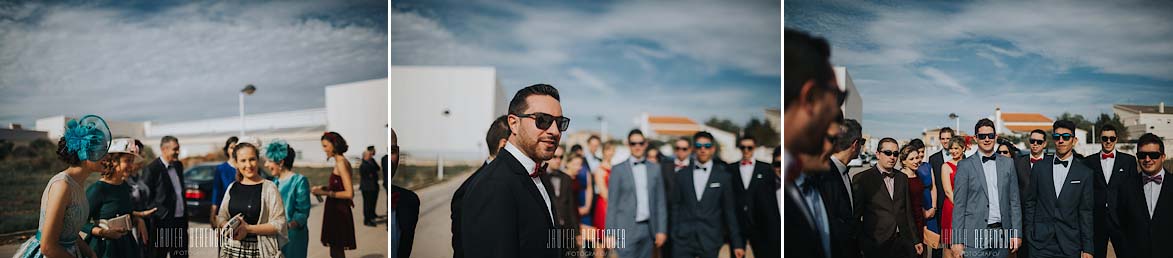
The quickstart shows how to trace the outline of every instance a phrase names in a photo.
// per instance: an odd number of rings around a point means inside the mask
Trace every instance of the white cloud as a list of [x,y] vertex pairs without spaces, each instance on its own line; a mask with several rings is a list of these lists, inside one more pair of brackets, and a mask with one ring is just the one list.
[[609,85],[600,78],[591,73],[584,70],[578,67],[572,67],[567,72],[574,80],[578,81],[583,85],[585,85],[605,95],[614,95],[616,90]]
[[933,82],[941,86],[944,86],[957,92],[966,95],[970,95],[970,90],[965,86],[961,84],[958,80],[942,71],[938,69],[930,67],[920,69],[923,75],[928,77],[933,80]]

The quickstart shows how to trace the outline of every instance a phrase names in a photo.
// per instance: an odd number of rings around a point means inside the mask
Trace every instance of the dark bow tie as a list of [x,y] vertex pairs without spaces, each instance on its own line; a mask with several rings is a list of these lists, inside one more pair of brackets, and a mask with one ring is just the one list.
[[695,169],[707,171],[708,168],[699,166],[695,166]]
[[1067,167],[1069,165],[1069,161],[1063,161],[1057,158],[1055,158],[1053,164],[1057,165],[1061,164],[1065,167]]
[[645,159],[637,161],[635,161],[633,159],[633,165],[643,165],[648,161]]
[[1153,176],[1143,175],[1142,180],[1142,185],[1151,182],[1158,184],[1162,184],[1163,182],[1163,174],[1159,174],[1155,176]]
[[988,161],[992,161],[996,160],[996,159],[998,155],[997,154],[987,157],[985,156],[981,157],[982,161],[982,163],[984,163]]
[[544,162],[541,166],[536,166],[534,172],[528,175],[532,178],[537,178],[546,174],[546,170],[547,166]]
[[893,178],[895,177],[895,173],[891,172],[881,172],[883,176],[891,178]]

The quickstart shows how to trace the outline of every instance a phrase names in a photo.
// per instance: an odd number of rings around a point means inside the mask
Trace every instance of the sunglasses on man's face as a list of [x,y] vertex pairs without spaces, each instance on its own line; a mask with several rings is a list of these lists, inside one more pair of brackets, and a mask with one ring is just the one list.
[[1155,160],[1159,159],[1162,155],[1162,153],[1158,152],[1137,152],[1137,156],[1138,160],[1143,160],[1147,158],[1148,159]]
[[995,133],[989,133],[987,134],[977,134],[977,136],[979,140],[984,140],[993,139],[997,136],[996,135]]
[[1117,137],[1115,136],[1101,136],[1101,141],[1104,142],[1115,142],[1117,141]]
[[684,147],[676,146],[673,148],[677,151],[688,151],[689,149],[690,148],[686,146]]
[[1031,139],[1028,141],[1032,144],[1034,144],[1041,145],[1045,143],[1045,140],[1039,139]]
[[739,146],[739,149],[745,151],[753,150],[754,148],[754,146]]
[[700,144],[702,143],[697,143],[693,146],[697,148],[710,149],[714,147],[713,143],[708,143]]
[[878,152],[881,153],[887,156],[895,156],[897,153],[897,151],[887,150],[883,150]]
[[646,144],[648,142],[644,141],[637,142],[631,141],[633,142],[629,142],[629,146],[641,146]]
[[1060,134],[1056,133],[1051,135],[1054,140],[1062,140],[1066,141],[1071,140],[1074,136],[1074,135],[1070,133],[1066,133]]
[[531,118],[535,119],[536,123],[535,124],[538,129],[543,130],[548,130],[548,129],[552,123],[557,123],[558,129],[560,131],[565,131],[569,128],[570,119],[566,117],[562,116],[554,116],[549,114],[538,112],[539,113],[523,114],[517,114],[514,116],[525,118]]

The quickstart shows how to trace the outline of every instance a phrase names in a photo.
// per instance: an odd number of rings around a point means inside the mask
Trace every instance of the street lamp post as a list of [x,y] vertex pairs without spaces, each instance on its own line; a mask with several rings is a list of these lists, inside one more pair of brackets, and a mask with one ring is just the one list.
[[244,107],[244,95],[252,95],[256,91],[256,87],[250,83],[240,91],[239,98],[239,110],[240,126],[239,137],[243,138],[245,135],[245,128]]
[[949,118],[955,120],[955,130],[956,130],[960,131],[959,120],[959,116],[954,113],[950,113],[949,116]]

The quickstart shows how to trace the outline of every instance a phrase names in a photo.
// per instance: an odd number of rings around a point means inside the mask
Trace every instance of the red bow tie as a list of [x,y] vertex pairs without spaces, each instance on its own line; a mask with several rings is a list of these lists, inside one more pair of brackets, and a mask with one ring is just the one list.
[[1101,155],[1102,159],[1114,158],[1114,152],[1109,152],[1111,153],[1102,153]]
[[1153,182],[1157,184],[1162,184],[1163,182],[1163,174],[1159,174],[1159,175],[1149,177],[1151,176],[1144,175],[1142,179],[1143,183],[1141,184],[1146,184],[1150,182]]
[[546,174],[545,172],[546,168],[546,164],[544,163],[540,166],[536,166],[534,172],[528,175],[532,178],[537,178]]
[[1030,161],[1032,164],[1042,160],[1044,158],[1030,158]]
[[753,164],[752,161],[741,161],[741,163],[740,163],[742,166],[749,165]]

